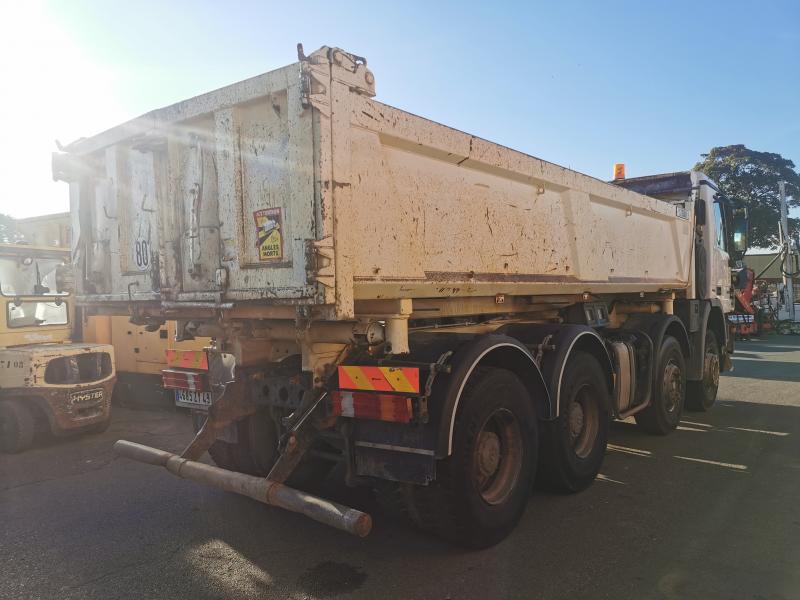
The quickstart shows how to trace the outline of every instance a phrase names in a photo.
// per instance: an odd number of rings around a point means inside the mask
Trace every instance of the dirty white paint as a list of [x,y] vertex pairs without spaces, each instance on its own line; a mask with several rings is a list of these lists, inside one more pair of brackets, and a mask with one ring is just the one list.
[[[68,148],[86,168],[70,182],[78,261],[93,289],[84,286],[79,292],[96,300],[146,299],[227,301],[263,299],[329,305],[331,318],[353,318],[356,300],[605,292],[610,293],[673,290],[686,295],[690,286],[693,211],[629,191],[374,101],[373,73],[351,55],[322,48],[307,60],[148,114]],[[259,259],[259,232],[253,213],[267,209],[279,210],[283,250],[278,260]],[[155,263],[145,270],[135,262],[136,241],[146,240],[156,253]]]
[[115,377],[114,360],[114,351],[112,346],[103,344],[71,343],[60,344],[52,343],[16,346],[8,349],[0,349],[0,388],[24,388],[28,387],[45,388],[54,388],[75,387],[75,384],[49,384],[45,382],[45,371],[50,360],[70,356],[75,356],[87,353],[102,352],[110,354],[112,370],[105,378],[92,383],[103,383]]

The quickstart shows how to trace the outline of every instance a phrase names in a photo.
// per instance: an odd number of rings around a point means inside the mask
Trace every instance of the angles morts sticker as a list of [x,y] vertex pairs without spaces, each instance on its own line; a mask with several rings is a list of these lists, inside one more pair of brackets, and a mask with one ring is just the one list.
[[258,250],[258,258],[260,262],[275,261],[279,261],[283,260],[283,240],[281,208],[275,207],[257,210],[253,213],[255,221],[256,233],[256,246]]

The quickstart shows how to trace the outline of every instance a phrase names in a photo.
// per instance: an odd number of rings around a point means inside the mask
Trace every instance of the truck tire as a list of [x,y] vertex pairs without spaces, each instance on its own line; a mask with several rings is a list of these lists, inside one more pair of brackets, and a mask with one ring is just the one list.
[[539,461],[539,481],[547,488],[565,492],[578,492],[589,486],[595,479],[601,467],[605,454],[610,424],[609,395],[605,376],[599,363],[592,355],[578,350],[569,360],[563,373],[559,417],[541,426]]
[[705,339],[703,379],[699,381],[688,381],[685,406],[688,410],[702,412],[710,410],[716,399],[719,385],[720,367],[720,350],[714,331],[707,330]]
[[518,523],[526,507],[535,475],[538,449],[536,413],[528,391],[517,376],[505,369],[480,367],[473,372],[463,391],[455,421],[452,455],[437,464],[437,478],[427,486],[406,486],[404,494],[407,514],[417,526],[457,544],[476,549],[489,547],[503,540]]
[[32,445],[35,429],[35,424],[33,414],[23,402],[15,399],[0,401],[0,450],[6,453],[17,453],[27,449]]
[[673,336],[665,336],[660,349],[656,369],[656,379],[652,393],[651,404],[634,416],[638,426],[648,433],[655,435],[666,435],[675,429],[678,425],[685,400],[686,377],[685,360],[679,342]]
[[[267,476],[278,457],[278,430],[268,410],[263,409],[242,421],[246,430],[245,437],[252,469],[249,474],[263,477]],[[287,485],[309,492],[318,490],[321,484],[335,466],[334,462],[312,457],[307,454],[287,480]]]
[[[215,441],[209,449],[209,454],[218,467],[260,477],[267,477],[278,456],[278,431],[268,410],[264,409],[235,423],[238,443],[232,443],[221,440]],[[333,468],[335,463],[321,459],[306,457],[297,467],[287,481],[287,485],[309,491],[314,490]],[[200,418],[192,418],[196,433],[202,425],[205,416],[200,412]]]
[[[215,464],[221,468],[248,474],[255,474],[255,467],[249,451],[249,438],[246,424],[247,418],[232,425],[236,428],[237,444],[221,440],[214,441],[208,452]],[[192,411],[192,421],[195,434],[199,431],[205,420],[205,413],[198,411]]]

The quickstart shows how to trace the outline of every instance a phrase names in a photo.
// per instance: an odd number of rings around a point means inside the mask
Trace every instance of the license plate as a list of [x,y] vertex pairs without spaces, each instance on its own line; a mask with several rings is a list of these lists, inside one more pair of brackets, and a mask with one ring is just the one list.
[[99,401],[103,399],[103,390],[101,389],[84,390],[72,392],[69,395],[69,400],[71,404],[79,404]]
[[175,390],[175,404],[178,406],[182,406],[192,408],[208,408],[212,403],[211,392],[202,392],[186,390]]

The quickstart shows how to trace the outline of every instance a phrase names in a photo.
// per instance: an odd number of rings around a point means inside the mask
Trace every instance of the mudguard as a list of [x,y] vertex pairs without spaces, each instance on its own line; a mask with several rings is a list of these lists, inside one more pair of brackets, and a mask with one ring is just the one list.
[[450,362],[451,370],[448,375],[437,378],[433,391],[434,405],[439,407],[438,414],[437,458],[443,458],[450,455],[452,448],[454,422],[462,392],[470,376],[478,366],[490,366],[508,369],[515,373],[523,382],[530,392],[539,418],[550,418],[555,410],[547,385],[533,354],[519,339],[500,333],[492,333],[478,336],[456,348]]

